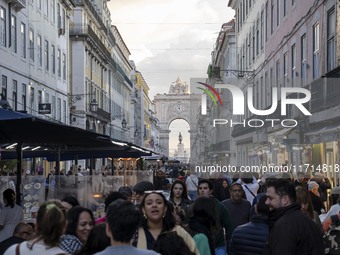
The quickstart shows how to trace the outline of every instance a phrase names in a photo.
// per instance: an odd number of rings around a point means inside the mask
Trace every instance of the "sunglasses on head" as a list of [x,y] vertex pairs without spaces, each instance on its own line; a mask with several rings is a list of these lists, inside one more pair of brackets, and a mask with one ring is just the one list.
[[146,194],[156,193],[159,194],[163,194],[163,190],[150,190],[143,192]]

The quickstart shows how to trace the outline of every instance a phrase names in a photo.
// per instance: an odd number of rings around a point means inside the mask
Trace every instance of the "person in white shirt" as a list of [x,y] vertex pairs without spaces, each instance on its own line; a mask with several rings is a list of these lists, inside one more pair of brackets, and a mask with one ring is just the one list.
[[250,173],[243,173],[241,177],[241,179],[236,182],[241,184],[246,196],[246,198],[250,203],[251,204],[253,203],[253,199],[257,196],[258,188],[259,190],[259,185],[256,178]]
[[190,174],[187,178],[185,183],[186,183],[188,194],[189,198],[193,201],[197,198],[198,180],[198,178],[195,173],[191,170]]

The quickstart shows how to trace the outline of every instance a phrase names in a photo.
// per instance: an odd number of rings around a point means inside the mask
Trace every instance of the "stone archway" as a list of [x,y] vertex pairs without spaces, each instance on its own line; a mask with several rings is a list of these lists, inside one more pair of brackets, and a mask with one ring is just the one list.
[[189,131],[190,135],[190,148],[192,148],[194,139],[198,131],[197,126],[197,116],[201,109],[200,107],[201,103],[201,95],[190,94],[188,85],[185,81],[184,83],[178,76],[177,80],[170,85],[169,93],[157,94],[154,98],[156,116],[159,121],[160,132],[159,130],[159,144],[164,148],[163,153],[165,156],[169,156],[169,134],[170,132],[169,127],[172,121],[179,119],[183,119],[189,123],[190,129]]

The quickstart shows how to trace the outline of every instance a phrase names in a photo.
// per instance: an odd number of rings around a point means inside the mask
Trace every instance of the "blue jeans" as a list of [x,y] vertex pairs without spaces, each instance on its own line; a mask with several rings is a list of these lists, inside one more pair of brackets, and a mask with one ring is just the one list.
[[188,195],[192,202],[193,201],[197,198],[197,191],[188,191]]
[[227,255],[227,253],[225,247],[216,247],[215,250],[215,255]]

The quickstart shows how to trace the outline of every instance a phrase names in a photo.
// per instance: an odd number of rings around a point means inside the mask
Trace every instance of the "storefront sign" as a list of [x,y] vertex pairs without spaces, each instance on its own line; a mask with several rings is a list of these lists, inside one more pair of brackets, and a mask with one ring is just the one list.
[[39,114],[51,114],[51,104],[49,103],[40,103],[38,107],[38,110]]

